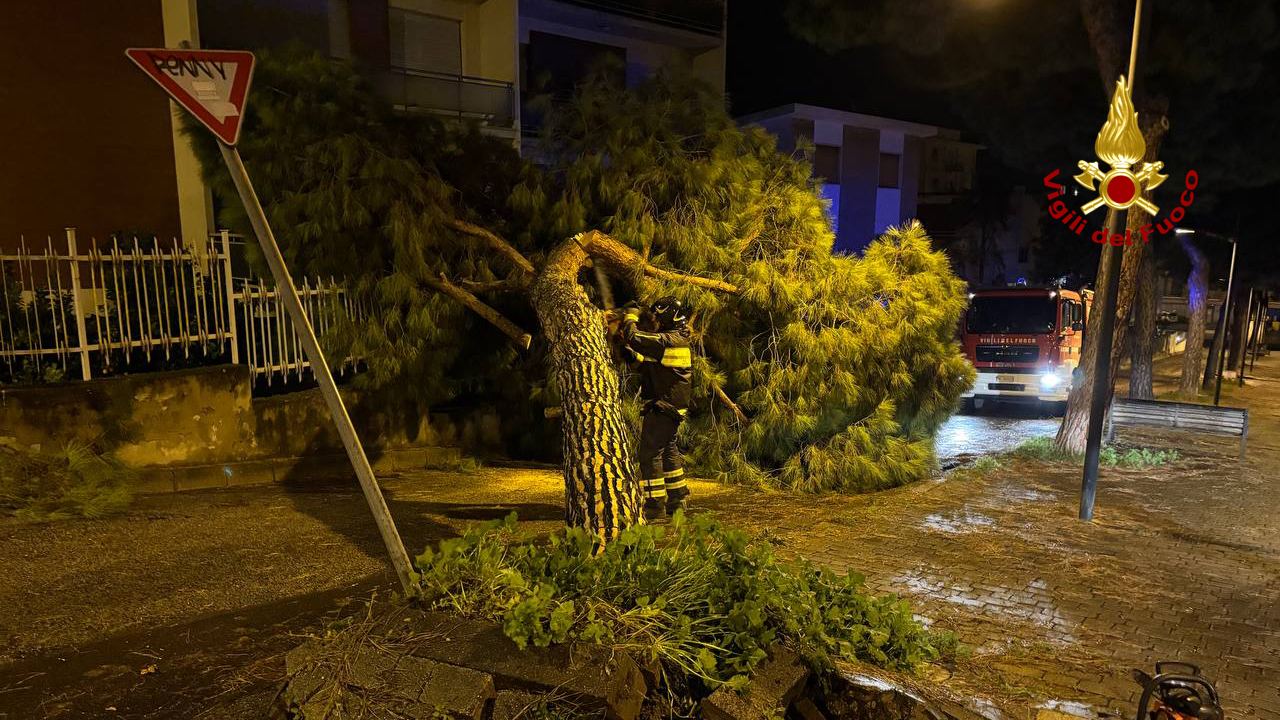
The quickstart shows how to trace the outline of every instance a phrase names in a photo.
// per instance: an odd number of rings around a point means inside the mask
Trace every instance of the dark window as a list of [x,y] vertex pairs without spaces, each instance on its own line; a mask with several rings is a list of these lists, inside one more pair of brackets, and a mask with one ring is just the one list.
[[815,149],[814,166],[814,175],[830,183],[840,183],[840,150],[839,146],[817,145]]
[[1071,318],[1072,324],[1081,323],[1083,320],[1083,307],[1082,303],[1076,302],[1071,302],[1072,313]]
[[899,177],[900,155],[891,153],[880,153],[879,181],[879,187],[888,188],[895,188],[899,187]]
[[802,141],[812,142],[814,138],[814,121],[810,119],[800,118],[795,118],[793,121],[793,131],[796,143],[798,144]]
[[1057,303],[1046,296],[1037,297],[1019,296],[989,296],[975,298],[971,303],[967,317],[968,331],[974,333],[999,333],[1038,334],[1054,332],[1057,316]]
[[566,100],[571,97],[576,86],[588,77],[590,73],[602,69],[608,73],[611,82],[616,82],[617,87],[625,87],[626,77],[626,49],[619,47],[586,41],[550,33],[530,31],[527,55],[528,87],[536,91],[548,93],[556,100]]
[[1071,318],[1073,313],[1072,308],[1072,303],[1069,301],[1063,301],[1060,308],[1060,314],[1059,329],[1065,329],[1071,327]]

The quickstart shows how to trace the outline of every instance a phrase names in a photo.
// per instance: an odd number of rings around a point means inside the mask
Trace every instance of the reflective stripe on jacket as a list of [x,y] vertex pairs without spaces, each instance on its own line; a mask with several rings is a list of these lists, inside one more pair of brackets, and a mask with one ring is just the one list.
[[639,363],[638,371],[641,382],[641,392],[647,408],[652,405],[660,408],[665,405],[683,415],[691,401],[691,380],[692,354],[688,329],[684,328],[668,332],[653,333],[639,330],[631,317],[626,317],[622,329],[622,335],[631,358]]

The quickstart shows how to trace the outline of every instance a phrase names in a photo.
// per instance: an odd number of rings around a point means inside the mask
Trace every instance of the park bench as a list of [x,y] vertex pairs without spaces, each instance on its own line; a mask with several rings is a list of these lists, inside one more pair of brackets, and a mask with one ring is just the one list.
[[1108,413],[1107,432],[1108,443],[1114,439],[1116,426],[1142,426],[1174,429],[1240,437],[1240,448],[1239,456],[1242,461],[1245,456],[1248,427],[1248,409],[1187,403],[1115,398]]

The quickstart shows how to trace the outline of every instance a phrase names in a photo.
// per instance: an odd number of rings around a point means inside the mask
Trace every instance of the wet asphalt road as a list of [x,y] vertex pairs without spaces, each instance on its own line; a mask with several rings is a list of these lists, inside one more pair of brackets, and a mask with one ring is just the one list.
[[989,409],[985,408],[972,414],[957,414],[950,418],[939,430],[935,439],[935,452],[942,467],[946,468],[967,457],[1000,452],[1012,449],[1032,438],[1055,435],[1062,419],[1028,407],[998,405]]

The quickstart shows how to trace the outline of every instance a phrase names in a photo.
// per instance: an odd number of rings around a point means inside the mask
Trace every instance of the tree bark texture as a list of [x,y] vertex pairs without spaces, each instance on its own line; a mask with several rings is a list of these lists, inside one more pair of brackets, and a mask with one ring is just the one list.
[[530,298],[548,341],[550,369],[561,398],[563,469],[566,492],[566,524],[585,527],[602,545],[614,539],[625,528],[642,522],[642,493],[633,465],[631,444],[621,409],[619,382],[613,366],[600,311],[593,306],[577,278],[589,257],[586,248],[576,239],[568,240],[552,252],[530,288]]
[[[1082,454],[1085,450],[1091,399],[1097,364],[1097,343],[1092,341],[1100,331],[1105,295],[1109,282],[1106,259],[1107,253],[1122,250],[1109,245],[1103,248],[1095,286],[1097,290],[1087,324],[1085,340],[1077,377],[1068,396],[1067,409],[1055,440],[1055,446],[1066,453]],[[1117,368],[1125,350],[1129,317],[1136,293],[1138,272],[1147,249],[1142,230],[1153,218],[1133,205],[1127,213],[1126,230],[1133,243],[1123,247],[1109,373],[1105,381],[1113,392]],[[1167,118],[1162,114],[1156,114],[1142,124],[1146,147],[1144,162],[1151,162],[1157,159],[1162,140],[1168,128]],[[1112,210],[1108,208],[1108,215],[1104,227],[1109,227]]]
[[[1204,364],[1204,370],[1200,388],[1202,392],[1211,392],[1215,385],[1222,348],[1222,344],[1225,340],[1227,332],[1226,328],[1227,320],[1224,313],[1229,309],[1226,305],[1228,298],[1224,297],[1223,303],[1218,308],[1213,319],[1215,333],[1208,349],[1208,355]],[[1206,318],[1206,331],[1208,319]]]
[[[1104,94],[1109,97],[1120,74],[1128,72],[1127,63],[1122,65],[1128,58],[1129,31],[1131,27],[1132,15],[1123,13],[1117,0],[1081,0],[1081,16],[1097,63]],[[1127,7],[1132,8],[1131,2]]]
[[1129,397],[1135,399],[1154,399],[1153,382],[1153,347],[1157,327],[1158,311],[1158,301],[1156,289],[1156,272],[1154,252],[1149,249],[1144,255],[1140,264],[1137,284],[1138,290],[1137,303],[1135,307],[1133,335],[1131,339],[1131,363],[1129,387]]
[[1196,398],[1201,384],[1201,374],[1204,368],[1204,342],[1207,320],[1207,310],[1209,265],[1206,256],[1195,244],[1190,235],[1179,235],[1180,242],[1191,263],[1191,269],[1188,279],[1188,328],[1179,389],[1179,394],[1185,398]]
[[1234,299],[1230,326],[1231,330],[1230,335],[1231,340],[1227,370],[1238,370],[1240,363],[1240,359],[1244,352],[1246,330],[1248,326],[1248,316],[1252,311],[1253,294],[1251,289],[1242,287]]

